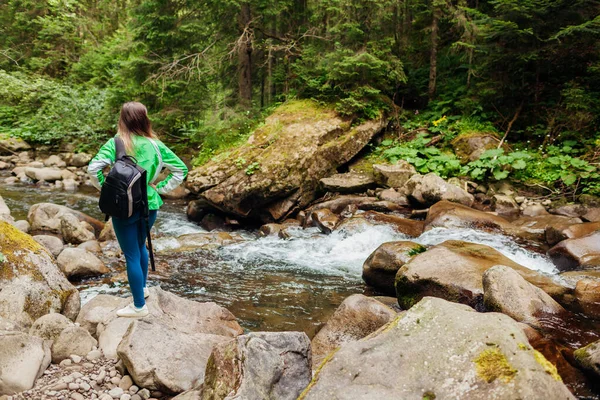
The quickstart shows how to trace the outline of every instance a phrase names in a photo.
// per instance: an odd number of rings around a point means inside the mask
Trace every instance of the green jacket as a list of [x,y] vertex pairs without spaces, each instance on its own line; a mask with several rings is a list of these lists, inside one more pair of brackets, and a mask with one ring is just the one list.
[[[136,135],[133,135],[133,141],[135,152],[134,156],[137,161],[137,164],[147,171],[148,197],[149,210],[158,210],[163,203],[159,194],[164,194],[174,189],[182,183],[188,172],[187,168],[180,158],[176,155],[165,145],[161,141]],[[114,138],[111,138],[103,145],[97,154],[90,162],[88,169],[92,184],[99,190],[104,182],[103,169],[115,163],[116,153]],[[163,180],[156,184],[156,190],[149,184],[154,184],[163,168],[166,167],[171,173]]]

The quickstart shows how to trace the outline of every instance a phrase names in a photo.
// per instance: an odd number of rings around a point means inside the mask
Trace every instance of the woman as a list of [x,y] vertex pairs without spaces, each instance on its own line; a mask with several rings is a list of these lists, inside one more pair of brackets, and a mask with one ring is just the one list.
[[[184,179],[188,171],[184,163],[168,148],[156,138],[151,126],[146,107],[138,102],[129,102],[122,105],[118,126],[118,136],[123,140],[127,153],[135,158],[137,164],[147,171],[148,187],[149,223],[151,228],[157,217],[157,211],[163,203],[159,195],[166,193],[176,188]],[[133,318],[142,318],[149,314],[145,301],[149,294],[147,287],[148,263],[148,253],[145,246],[146,231],[141,211],[125,219],[113,218],[113,226],[117,239],[126,259],[128,279],[134,302],[123,309],[117,311],[117,316]],[[103,169],[115,162],[116,152],[114,138],[107,141],[91,161],[88,167],[88,172],[91,177],[92,184],[99,189],[104,182]],[[165,179],[155,185],[157,179],[164,166],[171,172]]]

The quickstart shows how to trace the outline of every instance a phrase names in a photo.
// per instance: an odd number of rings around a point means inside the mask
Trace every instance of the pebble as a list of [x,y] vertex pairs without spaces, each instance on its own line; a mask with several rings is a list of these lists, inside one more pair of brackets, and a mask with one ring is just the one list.
[[59,391],[67,389],[68,386],[66,382],[62,381],[64,382],[59,382],[52,386],[51,389],[53,391]]
[[81,362],[82,361],[82,357],[81,357],[77,355],[71,355],[70,357],[73,362],[77,364]]
[[66,376],[61,380],[64,382],[68,384],[69,383],[75,382],[74,381],[74,377],[71,375],[67,376]]
[[93,350],[89,352],[86,357],[90,361],[99,359],[102,355],[102,352],[99,350]]
[[72,360],[70,359],[65,359],[61,361],[59,365],[62,366],[68,366],[72,365]]
[[127,393],[123,394],[120,398],[120,400],[131,400],[131,395]]
[[91,387],[88,383],[83,382],[85,383],[80,384],[80,389],[85,390],[83,391],[88,391],[92,388]]
[[117,376],[116,376],[112,378],[111,378],[110,382],[113,384],[118,386],[120,384],[121,380],[122,379]]
[[146,400],[150,398],[150,392],[149,390],[144,388],[145,389],[141,389],[138,393],[143,400]]
[[74,372],[74,373],[70,375],[75,379],[79,379],[83,377],[83,376],[84,375],[79,372]]
[[106,372],[105,370],[101,370],[97,377],[96,381],[100,384],[103,382],[106,377]]
[[90,369],[94,368],[94,364],[93,363],[85,362],[87,363],[83,363],[83,367],[89,369]]
[[84,396],[82,394],[75,392],[71,394],[70,398],[74,400],[85,400]]
[[142,400],[142,397],[137,394],[133,394],[131,398],[131,400]]
[[111,372],[110,370],[109,375],[111,378],[116,376],[117,374],[117,373],[116,369],[111,369]]
[[133,395],[134,394],[136,394],[139,390],[139,389],[136,385],[132,385],[129,389],[129,393]]
[[103,394],[101,398],[100,396],[100,400],[111,400],[113,399],[111,395],[107,394]]
[[116,387],[112,389],[107,393],[114,399],[119,399],[123,394],[123,389],[119,388],[120,387]]
[[78,390],[79,388],[79,384],[75,383],[69,383],[68,387],[70,391],[71,390]]
[[118,384],[124,391],[128,391],[129,389],[133,384],[132,378],[128,375],[125,375],[120,381]]

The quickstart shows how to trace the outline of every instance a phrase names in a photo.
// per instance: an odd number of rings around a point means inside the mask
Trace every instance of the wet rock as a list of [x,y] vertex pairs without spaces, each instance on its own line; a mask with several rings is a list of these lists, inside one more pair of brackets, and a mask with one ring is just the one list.
[[61,253],[64,247],[63,241],[59,238],[55,236],[47,235],[36,235],[32,237],[34,240],[46,248],[50,253],[56,257]]
[[75,287],[69,282],[56,264],[48,251],[30,236],[22,232],[5,222],[0,221],[0,252],[4,255],[5,259],[0,270],[0,316],[28,328],[40,317],[51,312],[58,312],[73,320],[79,311],[80,304],[79,293]]
[[161,195],[162,198],[171,199],[182,199],[186,197],[190,194],[190,191],[183,186],[178,186],[178,187],[174,189],[169,192],[162,194]]
[[392,165],[382,164],[377,164],[373,165],[373,170],[376,182],[382,186],[392,188],[402,188],[410,178],[417,173],[415,168],[409,163],[401,159],[397,164]]
[[395,189],[391,188],[390,189],[386,189],[382,191],[377,195],[380,200],[390,202],[402,207],[409,206],[409,202],[407,197],[400,193],[398,193]]
[[582,221],[578,218],[574,218],[547,214],[534,217],[522,217],[513,221],[512,224],[532,239],[544,242],[546,239],[546,231],[549,227],[568,224],[568,225],[580,223]]
[[207,368],[205,382],[202,388],[202,397],[218,399],[231,397],[243,399],[296,399],[308,384],[311,378],[311,359],[310,342],[305,333],[297,332],[253,332],[215,346]]
[[345,299],[325,325],[312,340],[313,368],[318,367],[326,356],[339,347],[347,343],[357,341],[369,335],[394,319],[397,314],[394,310],[382,303],[372,298],[359,294],[355,294]]
[[377,248],[367,259],[363,265],[362,279],[369,285],[386,294],[395,295],[395,289],[394,282],[397,271],[413,257],[427,249],[425,247],[417,243],[409,241],[397,241],[384,243]]
[[332,111],[321,109],[315,103],[304,101],[300,112],[293,103],[283,104],[255,131],[246,144],[239,147],[225,159],[212,161],[191,171],[188,177],[187,186],[193,193],[199,193],[214,206],[228,213],[243,217],[256,217],[267,223],[284,219],[292,212],[303,208],[315,199],[320,179],[329,175],[338,167],[345,164],[358,154],[385,125],[385,120],[368,121],[358,126],[349,126],[345,120]]
[[52,168],[33,168],[29,167],[24,170],[26,176],[35,181],[54,182],[58,180],[62,180],[62,172],[60,169]]
[[595,375],[600,376],[600,341],[596,341],[574,352],[575,359],[580,366],[585,369],[595,374]]
[[89,223],[94,229],[96,233],[100,233],[104,227],[104,223],[93,218],[83,213],[68,208],[64,206],[57,205],[50,203],[38,203],[31,207],[28,214],[28,220],[33,231],[47,231],[55,233],[60,233],[62,216],[66,214],[74,214],[80,221]]
[[[76,191],[79,186],[79,184],[76,180],[72,179],[64,179],[62,182],[65,191]],[[57,181],[57,183],[59,182],[61,181]]]
[[529,283],[513,268],[501,265],[497,265],[486,270],[483,276],[484,303],[487,310],[501,312],[511,317],[517,321],[526,323],[536,328],[544,328],[543,318],[552,315],[558,315],[566,313],[563,307],[541,289]]
[[212,213],[208,213],[203,217],[199,223],[200,226],[209,232],[215,230],[229,230],[227,223],[226,218],[220,215]]
[[433,296],[470,305],[477,308],[481,308],[483,297],[483,274],[490,268],[496,265],[502,265],[512,268],[530,283],[540,288],[555,298],[560,299],[570,291],[566,288],[558,285],[549,278],[512,261],[494,249],[484,245],[453,240],[449,240],[432,247],[425,252],[416,256],[401,268],[396,275],[396,291],[400,306],[404,309],[409,308],[425,296]]
[[77,248],[65,248],[60,254],[57,259],[57,262],[64,274],[70,279],[78,279],[102,275],[108,273],[110,271],[101,260],[91,253],[83,249]]
[[349,207],[356,207],[357,210],[362,205],[376,202],[379,200],[375,197],[354,196],[350,195],[343,195],[334,198],[334,199],[319,203],[309,208],[306,212],[309,214],[314,211],[322,209],[327,209],[331,210],[335,214],[340,214]]
[[[158,288],[150,288],[150,297],[146,300],[151,314],[143,320],[152,322],[157,321],[162,323],[167,327],[185,333],[203,333],[222,336],[231,338],[244,333],[232,313],[212,302],[201,303],[184,299]],[[99,342],[99,346],[107,358],[115,358],[117,354],[116,349],[132,322],[130,319],[116,317],[117,306],[96,326],[96,332]],[[87,315],[93,314],[90,310],[86,310]],[[103,315],[108,307],[104,306]],[[102,304],[109,303],[103,299]],[[139,386],[145,387],[136,382]],[[128,300],[125,304],[132,301]]]
[[600,222],[600,208],[591,208],[587,210],[587,212],[581,217],[584,221],[591,222]]
[[41,376],[50,363],[50,345],[41,338],[21,333],[11,332],[13,333],[0,333],[0,395],[12,395],[32,388],[37,378]]
[[413,237],[417,237],[421,235],[423,231],[423,222],[400,217],[395,215],[390,215],[372,211],[367,211],[344,221],[336,228],[339,230],[355,224],[359,226],[366,224],[373,225],[385,225],[390,227],[400,233]]
[[46,340],[54,341],[65,328],[73,326],[73,322],[61,314],[55,313],[51,313],[41,317],[35,321],[29,331],[29,335],[40,337]]
[[453,399],[457,398],[482,399],[544,398],[559,399],[575,399],[563,383],[554,366],[528,345],[527,339],[517,323],[509,317],[498,313],[479,313],[468,307],[435,298],[425,298],[411,309],[398,317],[385,328],[366,339],[344,345],[324,363],[300,398],[304,400],[338,398],[348,398],[350,392],[352,399]]
[[70,326],[63,329],[53,342],[52,347],[52,363],[59,363],[63,360],[69,358],[73,355],[84,357],[97,346],[98,342],[91,336],[87,330],[78,326]]
[[595,232],[583,237],[565,240],[559,243],[548,251],[548,254],[556,265],[560,271],[566,271],[580,269],[600,269],[600,232]]
[[220,247],[229,244],[239,242],[244,240],[240,235],[224,232],[210,232],[208,233],[203,233],[187,234],[179,236],[176,239],[179,243],[181,247],[175,250],[178,251],[184,251],[202,248]]
[[[117,352],[137,385],[154,390],[159,390],[169,393],[180,393],[197,386],[203,382],[206,363],[215,345],[230,340],[227,337],[204,333],[185,333],[158,321],[135,320],[131,324],[118,347]],[[159,342],[156,338],[160,338]]]
[[461,134],[454,139],[451,143],[455,153],[462,163],[478,160],[483,153],[487,150],[497,148],[499,141],[493,134],[476,132],[470,132],[466,134]]
[[513,197],[504,195],[497,194],[492,197],[492,205],[493,209],[499,216],[513,217],[520,215],[520,210],[519,206],[516,202]]
[[409,189],[408,198],[424,206],[430,206],[440,201],[445,200],[454,203],[458,203],[470,207],[474,201],[474,197],[464,189],[449,183],[445,181],[434,173],[430,173],[423,176],[414,176],[405,184],[405,189]]
[[346,193],[360,193],[365,191],[375,185],[375,181],[372,176],[358,173],[348,172],[350,173],[337,174],[326,178],[322,178],[320,182],[324,189],[331,192]]
[[99,235],[98,240],[98,241],[103,242],[113,240],[117,240],[116,235],[114,231],[112,222],[112,218],[107,221],[107,222]]
[[530,204],[532,205],[525,206],[522,212],[523,216],[532,217],[540,216],[549,214],[544,206],[540,204]]
[[583,237],[600,230],[600,222],[588,222],[590,223],[568,224],[564,224],[549,226],[546,230],[546,240],[548,244],[552,246],[566,239],[574,239]]
[[272,224],[266,224],[262,226],[259,230],[259,235],[264,237],[271,236],[277,236],[282,229],[285,229],[286,226],[282,224],[270,223]]
[[92,231],[88,230],[84,224],[88,224],[84,221],[80,221],[75,215],[66,213],[61,217],[61,221],[60,232],[63,238],[66,243],[75,244],[80,244],[87,241],[94,240],[95,236],[92,227]]
[[338,216],[334,214],[331,210],[323,208],[311,212],[310,217],[314,225],[318,227],[320,231],[326,234],[330,234],[334,230],[337,225],[339,221]]
[[577,282],[575,289],[575,295],[578,304],[583,313],[589,317],[600,320],[600,279],[582,279]]
[[549,210],[551,214],[554,214],[574,218],[578,218],[586,214],[587,210],[586,207],[580,204],[567,204],[555,207],[554,207]]

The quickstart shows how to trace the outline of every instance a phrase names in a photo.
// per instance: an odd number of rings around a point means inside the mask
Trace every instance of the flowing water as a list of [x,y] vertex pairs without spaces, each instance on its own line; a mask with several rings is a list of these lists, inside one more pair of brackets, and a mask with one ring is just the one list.
[[[181,296],[200,301],[214,301],[233,312],[246,330],[300,330],[312,337],[346,297],[354,293],[376,294],[361,281],[362,263],[380,244],[390,241],[410,239],[386,226],[366,226],[358,230],[339,230],[325,236],[314,229],[290,228],[291,239],[285,240],[275,237],[259,237],[255,232],[245,231],[237,232],[246,240],[225,246],[191,251],[177,251],[179,244],[175,237],[183,234],[207,232],[185,218],[185,201],[166,201],[160,212],[155,227],[155,246],[159,253],[157,257],[157,272],[150,274],[150,285],[158,285]],[[425,245],[434,245],[450,239],[461,240],[488,245],[518,263],[557,279],[557,269],[546,256],[521,246],[509,237],[466,229],[433,229],[412,240]],[[101,215],[97,207],[97,193],[90,188],[73,193],[45,189],[24,185],[2,185],[0,192],[16,219],[25,219],[30,206],[36,203],[47,202],[64,205],[100,219]],[[556,321],[554,330],[550,334],[553,340],[540,344],[540,349],[548,356],[557,355],[564,362],[561,351],[571,357],[572,349],[582,344],[598,338],[597,327],[578,320],[574,322]],[[80,282],[79,286],[84,302],[101,293],[128,295],[123,257],[105,259],[113,272],[109,276]],[[583,398],[598,399],[589,389],[589,385],[578,371],[571,386]],[[567,364],[561,371],[570,371]]]

